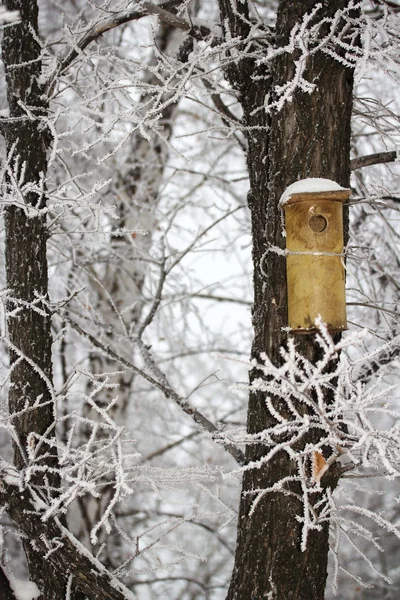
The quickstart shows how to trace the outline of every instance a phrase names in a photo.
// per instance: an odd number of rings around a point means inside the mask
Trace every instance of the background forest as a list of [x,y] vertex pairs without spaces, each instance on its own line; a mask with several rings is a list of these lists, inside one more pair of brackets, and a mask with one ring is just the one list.
[[[1,151],[0,432],[0,599],[101,599],[238,600],[331,598],[396,600],[400,595],[399,461],[400,457],[399,338],[399,222],[400,6],[397,1],[265,0],[250,2],[167,0],[159,5],[146,0],[5,0],[0,10],[2,24],[0,110]],[[286,330],[285,243],[280,198],[288,184],[310,177],[330,178],[353,192],[345,205],[348,332],[331,336],[322,323],[318,336],[291,337]],[[329,478],[312,479],[311,462],[317,451],[328,461]],[[329,574],[325,593],[326,565],[320,556],[329,552]],[[258,518],[273,531],[268,541]],[[270,307],[277,304],[283,309],[275,320]],[[309,589],[297,587],[300,580],[311,581]]]

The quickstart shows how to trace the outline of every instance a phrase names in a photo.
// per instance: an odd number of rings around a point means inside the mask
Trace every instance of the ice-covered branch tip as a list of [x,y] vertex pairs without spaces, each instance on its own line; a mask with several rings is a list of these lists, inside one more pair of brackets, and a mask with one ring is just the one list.
[[[388,477],[399,477],[400,442],[399,433],[400,414],[387,404],[392,388],[382,386],[382,375],[366,385],[357,380],[353,373],[353,365],[343,357],[333,371],[328,368],[331,363],[344,348],[360,343],[359,333],[335,344],[325,326],[320,321],[317,325],[320,331],[317,341],[322,351],[322,357],[315,365],[307,361],[297,350],[294,341],[290,340],[287,348],[281,348],[283,362],[281,366],[274,366],[266,356],[262,356],[262,362],[254,363],[261,376],[253,379],[250,389],[265,393],[267,408],[277,423],[263,433],[264,439],[268,439],[276,451],[281,434],[285,433],[282,451],[292,446],[290,439],[297,440],[308,435],[311,430],[317,430],[321,433],[317,445],[310,445],[297,453],[291,450],[291,457],[296,460],[323,448],[332,447],[334,454],[340,446],[340,455],[345,456],[360,468],[380,470],[383,466]],[[385,414],[395,423],[390,427],[379,427],[370,421],[371,414]],[[357,363],[368,363],[381,353],[381,348],[363,356]],[[386,352],[390,347],[398,347],[399,340],[395,339],[392,343],[383,345]],[[287,410],[282,410],[282,406],[286,406]]]
[[323,178],[308,178],[296,182],[287,187],[280,199],[279,204],[282,208],[295,194],[324,192],[345,191],[345,188],[341,187],[339,184],[332,180]]

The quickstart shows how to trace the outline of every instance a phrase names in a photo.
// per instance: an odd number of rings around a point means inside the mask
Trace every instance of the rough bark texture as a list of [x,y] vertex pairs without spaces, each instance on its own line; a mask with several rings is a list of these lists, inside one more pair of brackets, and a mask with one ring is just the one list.
[[[287,101],[280,112],[272,112],[269,119],[262,107],[266,93],[291,79],[294,73],[293,57],[286,53],[275,60],[269,77],[250,79],[256,69],[250,70],[246,85],[241,84],[240,89],[246,125],[264,127],[248,133],[248,164],[250,179],[249,204],[252,216],[254,279],[255,292],[253,310],[254,339],[252,355],[256,359],[264,351],[276,365],[280,362],[279,347],[285,343],[287,334],[281,329],[287,325],[286,275],[284,258],[268,251],[269,245],[285,248],[278,202],[285,188],[295,181],[309,177],[322,177],[331,179],[346,187],[349,183],[350,125],[353,77],[352,71],[325,54],[317,53],[308,61],[306,79],[318,85],[312,94],[296,91],[292,103]],[[328,526],[324,524],[322,531],[310,533],[306,551],[300,552],[301,528],[295,517],[301,512],[301,505],[292,495],[266,494],[251,518],[249,514],[254,497],[251,490],[268,488],[285,476],[298,474],[286,453],[278,453],[275,458],[261,468],[246,471],[243,479],[234,570],[227,600],[323,600],[326,582],[328,547]],[[281,0],[277,16],[276,41],[277,46],[285,44],[294,25],[316,5],[315,1]],[[248,432],[254,434],[275,424],[265,405],[263,394],[254,392],[250,394],[248,413]],[[318,361],[318,349],[311,335],[298,339],[298,348],[312,362]],[[330,15],[348,3],[342,0],[326,0],[318,16]],[[268,450],[261,444],[248,446],[247,461],[259,460]],[[313,435],[304,441],[318,441]]]
[[[50,139],[43,120],[46,116],[47,105],[39,85],[41,69],[41,49],[36,37],[37,32],[38,8],[35,0],[8,0],[4,3],[7,9],[19,11],[22,21],[4,29],[2,56],[6,70],[7,92],[11,122],[6,130],[6,146],[10,168],[7,177],[9,199],[12,203],[5,211],[6,278],[10,296],[9,310],[15,311],[8,319],[8,335],[10,343],[11,383],[9,395],[9,408],[18,442],[14,444],[14,460],[17,468],[22,469],[28,465],[55,467],[57,463],[56,450],[46,440],[42,443],[35,459],[27,458],[27,445],[33,448],[54,423],[54,403],[52,397],[52,367],[51,350],[52,342],[50,316],[46,306],[48,283],[46,251],[47,232],[45,215],[36,212],[44,206],[43,180],[46,172],[47,160],[46,154]],[[56,600],[65,596],[65,582],[32,547],[29,539],[24,539],[24,545],[31,575],[46,599]],[[54,493],[59,484],[58,478],[51,473],[45,476],[35,475],[32,481],[41,486],[46,486],[49,493]],[[51,440],[56,432],[50,430],[45,439]],[[35,410],[28,410],[35,404]]]
[[[6,72],[10,118],[15,118],[16,122],[9,126],[6,137],[7,151],[12,174],[8,175],[8,190],[14,203],[25,204],[26,209],[11,205],[5,211],[6,231],[6,257],[7,285],[15,302],[10,303],[10,309],[19,308],[15,315],[9,318],[8,325],[10,342],[15,346],[11,354],[11,362],[14,366],[9,401],[11,413],[15,413],[39,400],[40,408],[34,411],[27,411],[13,419],[22,448],[16,448],[16,464],[20,468],[26,465],[25,451],[29,432],[44,433],[53,420],[53,409],[49,387],[51,383],[51,343],[50,320],[43,302],[47,297],[46,222],[44,216],[29,216],[30,206],[40,210],[44,204],[43,194],[32,191],[24,192],[29,187],[40,186],[41,178],[46,174],[46,135],[39,119],[47,114],[35,79],[40,75],[40,48],[33,36],[30,27],[37,31],[37,9],[36,2],[10,1],[6,3],[7,8],[20,11],[24,21],[5,30],[3,44],[3,59],[6,66]],[[28,118],[27,111],[39,118]]]

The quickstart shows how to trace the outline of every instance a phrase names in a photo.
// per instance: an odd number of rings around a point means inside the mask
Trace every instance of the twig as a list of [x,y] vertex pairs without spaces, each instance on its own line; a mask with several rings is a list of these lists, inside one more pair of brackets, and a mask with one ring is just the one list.
[[348,306],[359,306],[369,308],[371,308],[378,311],[383,312],[397,316],[400,316],[398,311],[395,311],[378,306],[367,302],[346,302],[347,307]]
[[220,302],[226,302],[238,304],[250,307],[252,306],[252,302],[236,298],[207,294],[196,293],[194,294],[190,294],[189,297],[206,299],[215,301]]
[[186,436],[161,448],[149,454],[141,459],[141,463],[145,464],[149,461],[179,446],[185,442],[194,438],[194,437],[199,435],[199,431],[195,431],[190,434]]
[[138,329],[137,334],[138,338],[140,338],[145,330],[152,322],[159,306],[162,300],[162,295],[163,289],[167,274],[165,267],[166,260],[165,258],[161,261],[160,268],[160,275],[155,296],[153,302],[149,311],[142,323]]

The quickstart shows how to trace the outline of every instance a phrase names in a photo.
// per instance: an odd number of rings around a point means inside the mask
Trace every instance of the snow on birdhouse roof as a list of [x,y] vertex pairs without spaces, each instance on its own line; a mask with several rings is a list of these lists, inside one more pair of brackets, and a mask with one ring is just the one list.
[[338,183],[329,179],[321,178],[308,178],[296,182],[287,187],[280,199],[279,204],[281,207],[288,202],[292,196],[296,194],[309,193],[325,192],[342,191],[346,191],[346,188],[341,187]]

